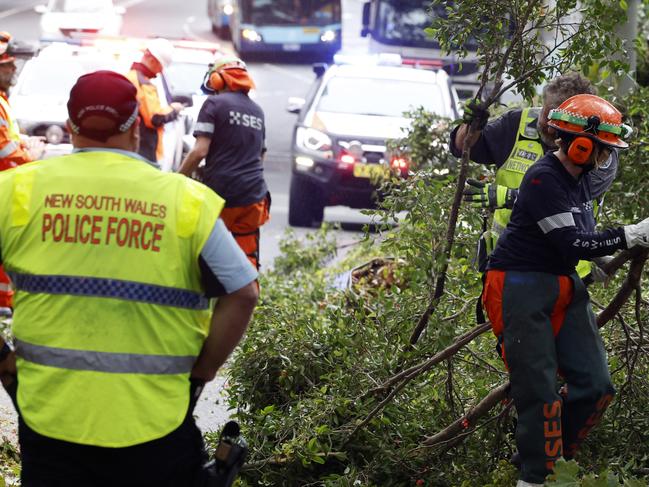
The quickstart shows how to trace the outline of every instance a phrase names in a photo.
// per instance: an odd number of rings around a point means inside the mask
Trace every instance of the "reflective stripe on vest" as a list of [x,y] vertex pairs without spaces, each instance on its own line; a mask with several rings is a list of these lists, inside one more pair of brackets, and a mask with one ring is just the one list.
[[5,158],[9,156],[15,152],[19,147],[19,146],[16,142],[12,141],[7,143],[1,148],[0,149],[0,158]]
[[7,116],[6,125],[8,128],[9,134],[12,140],[19,143],[20,141],[20,130],[18,124],[12,115],[12,111],[7,100],[2,96],[0,94],[0,105],[3,109]]
[[179,374],[190,373],[197,356],[173,356],[101,352],[67,349],[30,344],[19,340],[15,340],[16,354],[27,361],[47,366],[66,369],[112,373],[147,374]]
[[199,293],[185,290],[134,282],[102,278],[52,275],[30,275],[11,272],[9,275],[16,290],[32,293],[42,293],[58,295],[90,296],[95,297],[111,298],[183,308],[201,310],[208,309],[209,300]]
[[[496,172],[495,182],[499,185],[514,189],[519,188],[524,175],[529,167],[543,156],[543,149],[536,126],[530,126],[539,118],[540,108],[527,108],[522,110],[516,140],[509,156],[505,162]],[[511,216],[511,209],[497,209],[494,213],[492,230],[500,234],[507,224]]]
[[[205,186],[180,175],[160,172],[141,160],[122,154],[104,151],[88,151],[26,164],[0,175],[0,204],[9,210],[0,213],[3,267],[12,277],[16,289],[13,331],[19,346],[17,365],[19,383],[18,402],[24,422],[41,435],[74,443],[106,447],[125,447],[161,438],[177,428],[185,418],[189,401],[189,375],[210,328],[209,302],[203,295],[199,263],[200,253],[224,205],[224,201]],[[141,243],[152,240],[155,228],[155,246]]]

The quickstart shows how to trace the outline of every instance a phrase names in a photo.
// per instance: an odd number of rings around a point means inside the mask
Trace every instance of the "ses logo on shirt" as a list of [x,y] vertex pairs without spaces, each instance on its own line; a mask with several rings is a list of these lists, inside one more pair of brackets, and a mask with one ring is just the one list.
[[257,130],[263,130],[263,122],[261,118],[245,113],[229,110],[229,125],[236,125],[246,127],[250,127]]

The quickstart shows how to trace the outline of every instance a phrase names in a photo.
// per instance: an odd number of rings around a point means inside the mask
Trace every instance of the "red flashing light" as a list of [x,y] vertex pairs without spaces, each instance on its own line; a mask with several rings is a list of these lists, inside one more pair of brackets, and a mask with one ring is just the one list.
[[353,156],[349,154],[343,154],[340,159],[342,163],[347,164],[353,164],[355,161],[356,163],[354,156]]
[[403,158],[393,158],[391,162],[391,167],[402,171],[407,170],[409,166],[409,164],[407,160]]

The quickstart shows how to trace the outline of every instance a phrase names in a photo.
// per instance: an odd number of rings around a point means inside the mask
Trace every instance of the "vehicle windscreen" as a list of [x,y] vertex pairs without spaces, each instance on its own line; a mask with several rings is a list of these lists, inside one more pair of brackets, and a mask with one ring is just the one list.
[[[425,29],[430,26],[434,16],[441,16],[446,15],[442,7],[431,11],[429,0],[380,0],[378,4],[377,21],[377,34],[381,42],[402,46],[432,48],[439,49],[439,44],[436,39],[428,35]],[[469,49],[475,48],[475,43],[465,46]]]
[[166,68],[164,73],[168,88],[172,96],[179,95],[185,95],[201,93],[200,88],[205,74],[209,66],[196,63],[184,63],[174,62]]
[[324,26],[341,22],[341,0],[334,1],[330,0],[241,0],[242,21],[256,25],[297,25]]
[[101,11],[111,6],[111,0],[53,0],[51,8],[51,12],[68,12],[87,13]]
[[316,107],[317,111],[390,117],[403,117],[404,112],[422,106],[427,110],[440,115],[450,117],[452,116],[444,100],[440,86],[430,83],[390,79],[333,77],[326,85]]
[[25,96],[41,96],[50,97],[55,100],[67,100],[72,87],[81,75],[100,69],[118,70],[114,63],[104,62],[97,58],[91,59],[71,58],[73,59],[53,59],[43,60],[26,66],[24,71],[21,75],[22,79],[18,95]]

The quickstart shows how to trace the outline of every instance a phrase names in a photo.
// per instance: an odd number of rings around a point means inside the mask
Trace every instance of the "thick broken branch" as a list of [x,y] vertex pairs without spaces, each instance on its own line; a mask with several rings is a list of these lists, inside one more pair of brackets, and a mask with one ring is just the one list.
[[[622,285],[607,307],[597,316],[597,324],[600,328],[610,321],[620,310],[640,283],[644,266],[649,256],[649,248],[644,248],[636,247],[623,253],[625,257],[631,259],[629,271]],[[623,256],[619,255],[612,261],[608,265],[604,266],[604,271],[610,274],[614,264],[616,264],[617,259]]]
[[488,413],[493,407],[507,398],[509,386],[509,381],[494,389],[475,406],[468,411],[465,415],[454,422],[441,431],[431,436],[425,438],[423,445],[431,447],[450,440],[454,438],[459,434],[471,428],[476,424],[477,420]]

